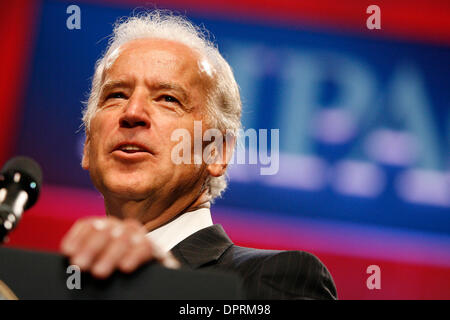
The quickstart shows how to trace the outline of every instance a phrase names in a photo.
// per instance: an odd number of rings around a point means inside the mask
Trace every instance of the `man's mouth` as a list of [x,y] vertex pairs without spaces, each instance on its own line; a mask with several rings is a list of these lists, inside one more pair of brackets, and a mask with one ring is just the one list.
[[117,145],[114,149],[112,153],[114,155],[119,159],[129,161],[136,161],[146,159],[150,155],[152,155],[152,153],[147,147],[142,144],[131,142],[124,142]]
[[123,145],[118,148],[118,150],[128,153],[146,152],[148,152],[147,150],[142,148],[135,145]]

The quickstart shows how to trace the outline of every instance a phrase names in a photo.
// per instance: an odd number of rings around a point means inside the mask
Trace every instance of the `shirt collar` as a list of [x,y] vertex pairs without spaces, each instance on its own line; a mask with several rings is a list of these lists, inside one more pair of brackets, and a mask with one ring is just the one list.
[[201,208],[194,211],[187,212],[182,214],[178,217],[170,222],[148,233],[147,236],[150,240],[158,246],[166,253],[179,243],[191,235],[202,229],[213,225],[210,210],[209,208]]

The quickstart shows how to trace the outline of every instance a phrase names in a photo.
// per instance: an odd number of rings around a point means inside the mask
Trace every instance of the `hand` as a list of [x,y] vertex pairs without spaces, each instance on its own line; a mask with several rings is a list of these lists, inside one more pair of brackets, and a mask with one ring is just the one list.
[[179,268],[179,262],[173,257],[171,253],[164,253],[146,237],[147,230],[138,221],[130,219],[121,220],[114,217],[109,217],[105,218],[85,218],[78,220],[64,237],[61,243],[61,253],[70,258],[70,263],[79,266],[82,271],[90,271],[92,275],[98,278],[106,278],[110,275],[117,269],[123,272],[128,273],[132,272],[145,262],[154,259],[158,261],[168,268]]

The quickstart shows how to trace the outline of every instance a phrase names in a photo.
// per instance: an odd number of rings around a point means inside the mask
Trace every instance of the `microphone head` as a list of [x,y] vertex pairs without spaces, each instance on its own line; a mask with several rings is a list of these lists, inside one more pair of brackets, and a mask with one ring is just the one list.
[[[4,179],[3,184],[5,185],[14,182],[20,184],[23,190],[28,193],[29,198],[24,209],[30,208],[37,201],[42,183],[42,171],[38,163],[29,157],[18,156],[11,159],[5,164],[0,172]],[[17,172],[21,175],[16,175]]]

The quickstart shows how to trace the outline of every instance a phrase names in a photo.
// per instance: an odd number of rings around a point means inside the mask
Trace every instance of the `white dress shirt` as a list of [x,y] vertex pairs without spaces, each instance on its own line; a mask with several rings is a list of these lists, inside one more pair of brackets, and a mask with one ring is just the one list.
[[197,210],[184,213],[172,221],[148,233],[147,236],[150,240],[158,246],[165,252],[169,251],[180,242],[196,232],[202,229],[213,225],[210,210],[209,208],[202,208]]

